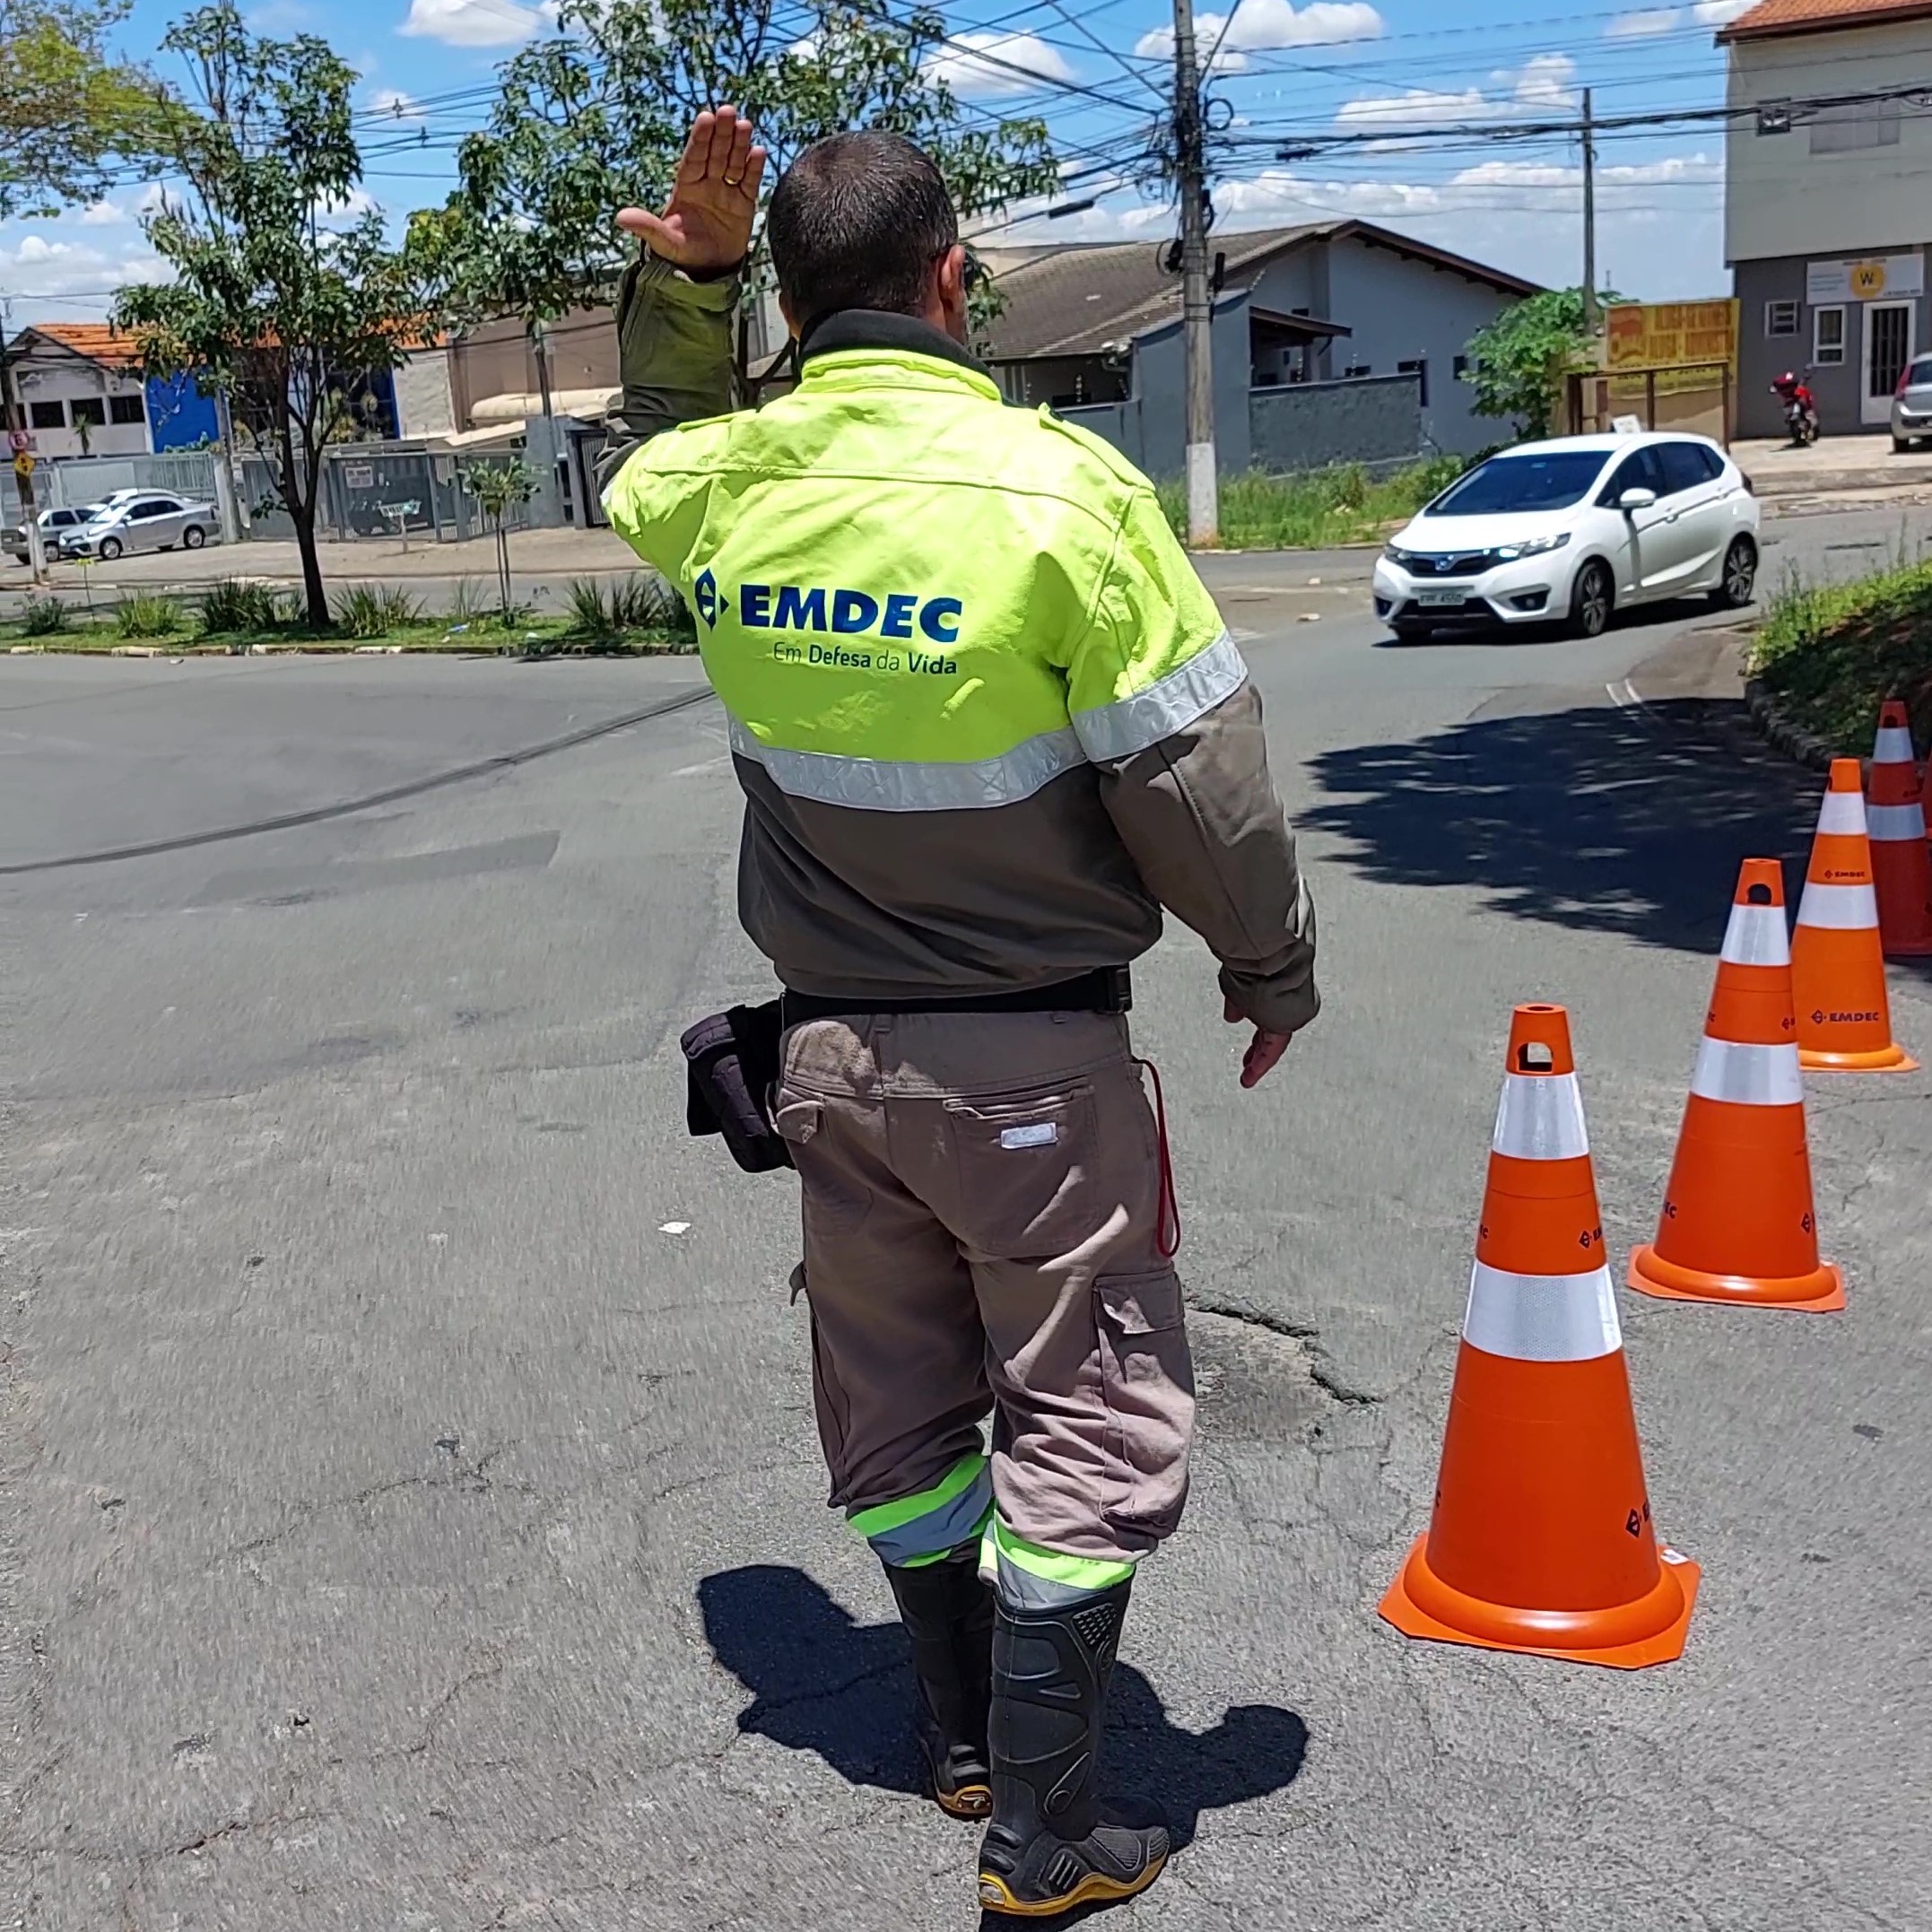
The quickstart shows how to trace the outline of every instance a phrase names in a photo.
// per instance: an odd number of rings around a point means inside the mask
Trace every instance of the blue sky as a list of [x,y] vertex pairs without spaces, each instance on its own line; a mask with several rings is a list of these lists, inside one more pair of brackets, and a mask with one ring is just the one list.
[[[1723,58],[1711,36],[1746,0],[1686,0],[1688,4],[1538,13],[1492,0],[1244,0],[1231,22],[1212,9],[1199,15],[1203,50],[1222,40],[1213,89],[1226,131],[1214,205],[1224,230],[1354,213],[1544,282],[1574,283],[1580,274],[1580,161],[1573,140],[1511,138],[1512,129],[1573,116],[1586,84],[1600,117],[1714,107],[1723,100]],[[1170,7],[1153,0],[962,0],[944,9],[954,38],[943,57],[950,82],[975,116],[1043,112],[1082,196],[1100,193],[1096,208],[1057,220],[1011,222],[998,239],[1163,238],[1173,231],[1172,211],[1140,196],[1119,171],[1155,109],[1170,54]],[[512,0],[266,0],[248,16],[262,32],[319,32],[358,70],[372,149],[364,191],[397,225],[409,210],[443,198],[456,141],[486,114],[494,65],[532,35],[553,30],[544,5]],[[1662,300],[1727,292],[1721,246],[1722,133],[1717,123],[1609,130],[1599,145],[1598,257],[1603,275],[1626,294]],[[152,272],[139,229],[139,186],[52,221],[0,225],[0,295],[12,297],[13,323],[103,315],[116,284]],[[129,49],[151,48],[178,6],[140,0],[123,36]],[[1360,137],[1347,149],[1284,161],[1276,150],[1345,135]],[[1426,135],[1449,126],[1477,131],[1449,144]]]

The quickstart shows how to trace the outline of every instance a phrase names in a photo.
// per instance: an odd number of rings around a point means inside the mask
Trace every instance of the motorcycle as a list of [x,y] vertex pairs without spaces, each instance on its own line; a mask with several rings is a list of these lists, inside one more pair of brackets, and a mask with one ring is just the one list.
[[1808,387],[1788,373],[1770,385],[1773,393],[1780,396],[1784,405],[1784,420],[1794,448],[1803,448],[1816,442],[1820,431],[1819,419],[1815,398]]

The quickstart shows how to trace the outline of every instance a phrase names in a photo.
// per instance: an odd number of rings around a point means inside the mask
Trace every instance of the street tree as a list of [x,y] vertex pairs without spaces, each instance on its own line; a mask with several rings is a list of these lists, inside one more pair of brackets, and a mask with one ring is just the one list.
[[460,472],[460,483],[490,523],[495,541],[498,577],[500,621],[507,627],[511,614],[513,589],[508,541],[508,518],[511,510],[529,502],[536,493],[541,481],[537,472],[518,457],[498,463],[473,463]]
[[[748,117],[771,159],[768,184],[814,139],[860,126],[892,129],[918,143],[936,159],[962,217],[973,217],[1049,191],[1058,177],[1045,122],[1032,117],[969,120],[937,65],[947,42],[944,16],[924,5],[898,13],[846,0],[562,0],[558,33],[523,50],[501,69],[502,90],[486,126],[457,150],[458,188],[444,205],[413,220],[410,246],[450,320],[461,325],[510,312],[537,327],[579,306],[609,298],[623,265],[614,217],[622,206],[661,207],[696,114],[729,101]],[[747,286],[763,283],[762,207],[752,239]],[[738,355],[741,391],[747,386],[747,317],[741,315]]]
[[[1470,338],[1468,379],[1475,390],[1474,413],[1511,422],[1519,438],[1533,439],[1549,436],[1560,405],[1565,375],[1588,362],[1592,342],[1581,288],[1545,291],[1513,304]],[[1597,298],[1601,303],[1620,299],[1607,292]]]
[[227,393],[239,439],[267,459],[277,503],[291,518],[300,554],[308,622],[318,630],[331,623],[317,545],[318,501],[326,448],[361,432],[352,396],[371,377],[396,367],[422,326],[401,252],[387,247],[381,213],[361,195],[361,159],[353,131],[351,91],[356,76],[321,39],[308,36],[281,41],[251,34],[231,0],[222,0],[183,17],[161,43],[187,64],[195,117],[180,131],[175,161],[187,187],[168,196],[144,224],[149,244],[174,272],[171,283],[123,288],[116,300],[116,323],[133,336],[149,374],[172,378],[187,370]]
[[139,167],[166,147],[173,117],[172,104],[140,67],[115,58],[108,49],[111,31],[129,13],[128,0],[0,0],[0,220],[45,215],[105,193],[118,161]]

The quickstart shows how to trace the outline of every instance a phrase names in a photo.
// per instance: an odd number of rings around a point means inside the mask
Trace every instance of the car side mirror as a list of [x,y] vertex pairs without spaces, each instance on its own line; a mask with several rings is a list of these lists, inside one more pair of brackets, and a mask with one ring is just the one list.
[[1626,489],[1618,499],[1618,507],[1626,513],[1652,506],[1657,500],[1656,492],[1649,488],[1640,486]]

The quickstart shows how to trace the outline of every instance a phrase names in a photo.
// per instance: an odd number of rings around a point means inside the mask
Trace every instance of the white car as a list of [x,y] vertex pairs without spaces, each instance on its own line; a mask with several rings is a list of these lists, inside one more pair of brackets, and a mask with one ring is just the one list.
[[[50,509],[39,512],[35,520],[39,529],[43,556],[51,557],[57,555],[59,541],[100,510],[100,504],[78,507]],[[0,546],[12,553],[20,563],[30,561],[30,552],[24,527],[16,524],[0,533]]]
[[160,491],[128,490],[112,493],[88,521],[61,535],[60,555],[65,559],[89,558],[110,561],[133,552],[199,548],[220,531],[217,507]]
[[1373,569],[1374,609],[1398,638],[1420,637],[1437,628],[1562,623],[1573,636],[1598,637],[1618,607],[1703,594],[1725,607],[1742,608],[1752,601],[1758,559],[1759,506],[1747,480],[1716,442],[1686,433],[1579,436],[1521,445],[1476,465],[1429,504],[1388,545]]

